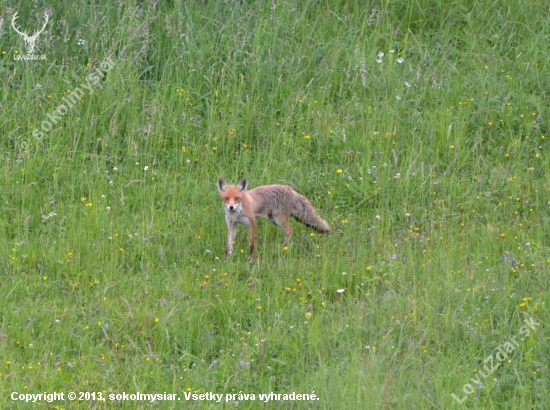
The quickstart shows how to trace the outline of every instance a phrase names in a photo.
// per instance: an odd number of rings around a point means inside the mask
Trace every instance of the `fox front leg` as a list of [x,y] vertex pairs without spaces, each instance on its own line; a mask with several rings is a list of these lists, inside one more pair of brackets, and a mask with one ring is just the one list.
[[257,227],[256,220],[252,220],[250,224],[250,254],[249,261],[252,262],[256,259],[257,255],[256,243],[257,231]]
[[233,223],[228,223],[228,233],[226,247],[226,257],[227,257],[231,256],[234,242],[237,234],[237,224]]

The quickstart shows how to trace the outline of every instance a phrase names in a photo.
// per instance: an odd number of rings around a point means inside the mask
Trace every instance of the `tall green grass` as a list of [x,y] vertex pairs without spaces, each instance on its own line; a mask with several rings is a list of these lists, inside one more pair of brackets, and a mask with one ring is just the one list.
[[[550,400],[548,357],[549,190],[548,5],[543,1],[260,1],[115,2],[5,2],[1,6],[0,48],[2,89],[0,219],[2,294],[0,301],[0,404],[12,409],[37,407],[10,399],[12,393],[75,392],[178,394],[178,402],[88,401],[41,403],[44,408],[314,408],[339,409],[545,408]],[[248,264],[248,231],[240,227],[234,257],[224,260],[226,227],[215,183],[219,176],[233,183],[246,176],[251,187],[274,183],[286,183],[307,196],[334,230],[326,237],[296,223],[292,242],[284,248],[282,231],[260,221],[258,262]],[[115,65],[46,132],[43,124],[108,57]],[[39,28],[44,11],[51,14],[46,30],[38,36],[36,53],[47,54],[47,61],[18,61],[12,56],[26,54],[24,40],[9,26],[14,12],[19,11],[18,28],[29,33]],[[256,400],[185,401],[184,392],[256,394]],[[519,344],[489,377],[484,361],[515,335]],[[320,400],[260,403],[258,393],[314,393]],[[528,337],[518,338],[526,317],[540,324]]]

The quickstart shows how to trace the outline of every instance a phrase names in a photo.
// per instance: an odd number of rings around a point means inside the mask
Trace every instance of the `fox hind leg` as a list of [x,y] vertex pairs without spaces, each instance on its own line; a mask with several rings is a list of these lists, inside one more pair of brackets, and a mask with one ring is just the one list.
[[279,227],[282,229],[285,235],[284,244],[288,244],[292,236],[292,228],[288,221],[288,217],[284,215],[280,214],[278,215],[270,215],[269,218],[270,222]]

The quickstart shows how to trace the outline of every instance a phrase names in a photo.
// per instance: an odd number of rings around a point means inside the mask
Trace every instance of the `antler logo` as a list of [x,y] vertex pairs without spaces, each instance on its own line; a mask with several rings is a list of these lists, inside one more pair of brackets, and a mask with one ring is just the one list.
[[15,24],[17,17],[18,11],[12,16],[12,26],[15,31],[22,36],[26,43],[27,49],[27,54],[33,54],[34,49],[35,47],[35,43],[40,33],[42,33],[46,26],[48,22],[49,18],[48,14],[45,14],[45,21],[43,26],[40,30],[35,32],[31,37],[26,32],[22,32],[18,30]]

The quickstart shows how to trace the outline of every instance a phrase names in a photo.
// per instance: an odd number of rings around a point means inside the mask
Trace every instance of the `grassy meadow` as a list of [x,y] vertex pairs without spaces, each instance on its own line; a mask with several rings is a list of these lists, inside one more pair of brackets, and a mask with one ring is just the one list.
[[[546,0],[443,0],[157,1],[4,1],[0,3],[0,136],[0,288],[0,407],[7,409],[231,409],[547,409],[550,402],[550,298],[550,153],[550,7]],[[257,262],[248,263],[248,230],[240,226],[233,257],[225,259],[226,222],[215,182],[222,176],[231,184],[246,176],[250,188],[273,183],[287,184],[308,197],[333,230],[325,236],[295,222],[292,243],[283,247],[283,231],[260,219]],[[46,55],[46,60],[24,60],[28,46],[11,25],[16,10],[18,31],[39,31],[47,11],[50,21],[36,40],[35,55]],[[176,401],[123,400],[122,394],[178,394]],[[22,394],[65,392],[64,400],[24,403]],[[316,400],[292,400],[292,394],[315,394]],[[278,400],[261,400],[259,394],[281,394]],[[221,402],[206,397],[185,395],[223,394]]]

